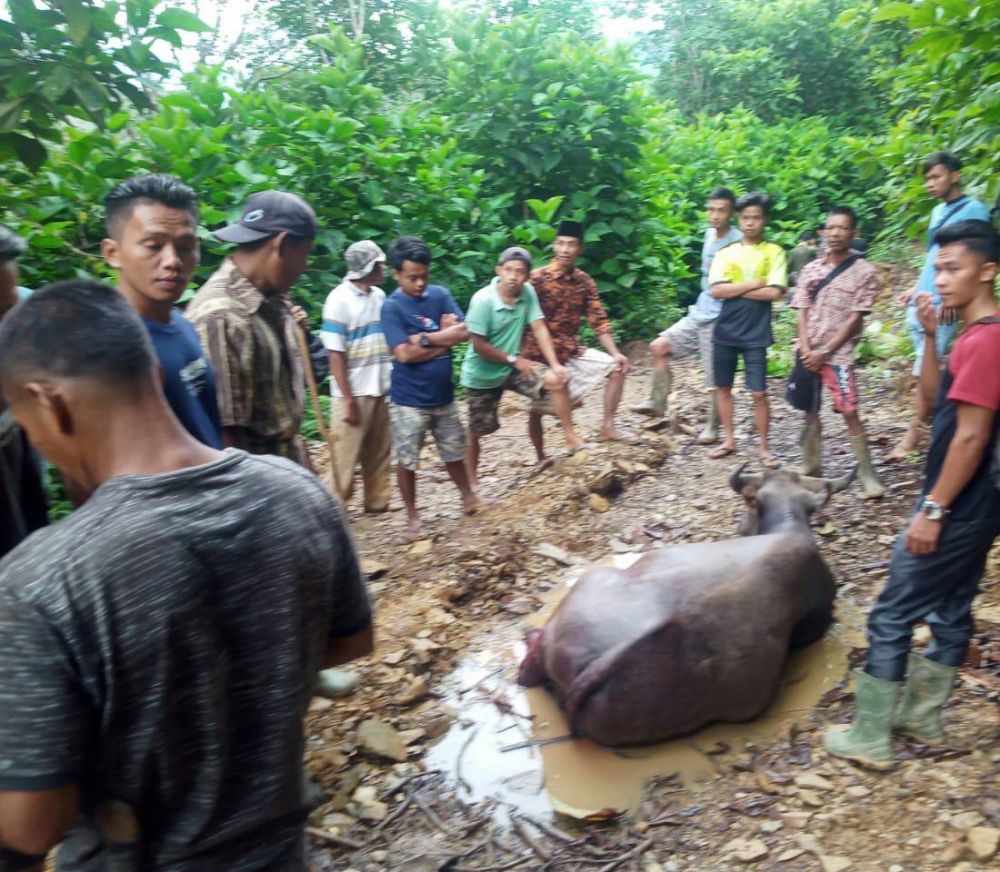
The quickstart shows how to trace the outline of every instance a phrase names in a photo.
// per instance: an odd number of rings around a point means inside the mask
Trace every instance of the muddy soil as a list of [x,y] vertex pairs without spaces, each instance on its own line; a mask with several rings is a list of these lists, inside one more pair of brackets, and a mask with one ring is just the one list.
[[[402,513],[365,517],[352,505],[351,519],[377,604],[377,651],[357,666],[363,684],[347,699],[315,699],[308,721],[308,767],[327,796],[309,819],[313,870],[729,870],[975,870],[995,868],[1000,822],[1000,557],[992,555],[977,606],[977,636],[947,711],[948,742],[937,749],[898,742],[899,769],[877,775],[827,757],[820,741],[823,726],[848,719],[853,708],[846,672],[862,652],[864,617],[885,578],[891,544],[911,511],[920,476],[920,461],[878,467],[889,492],[879,503],[863,502],[856,486],[834,499],[814,522],[821,550],[838,579],[838,625],[828,639],[789,666],[776,705],[756,724],[714,728],[664,747],[615,753],[567,737],[557,709],[543,690],[521,691],[514,683],[524,630],[539,623],[583,565],[598,561],[626,562],[650,547],[733,536],[739,505],[726,480],[736,464],[756,458],[747,393],[736,397],[741,454],[716,462],[694,441],[705,403],[695,367],[678,370],[668,427],[657,432],[626,409],[644,397],[651,376],[639,349],[637,370],[628,378],[620,422],[628,437],[540,469],[535,465],[520,402],[505,403],[502,430],[484,442],[481,488],[501,504],[473,518],[460,515],[457,493],[429,448],[417,483],[428,538],[408,546],[397,542]],[[879,460],[904,430],[908,399],[899,395],[899,369],[872,364],[862,373],[862,410]],[[771,387],[774,452],[790,466],[798,459],[798,417],[782,400],[783,383]],[[840,474],[853,464],[840,418],[824,410],[826,474]],[[602,397],[594,393],[575,416],[585,434],[596,435]],[[562,448],[554,422],[546,418],[546,438],[554,454]]]

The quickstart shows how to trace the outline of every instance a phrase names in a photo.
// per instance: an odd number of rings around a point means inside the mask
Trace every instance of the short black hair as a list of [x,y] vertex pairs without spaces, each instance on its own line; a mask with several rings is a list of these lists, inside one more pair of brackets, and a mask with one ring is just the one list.
[[188,212],[197,223],[199,216],[199,207],[196,193],[191,187],[175,177],[165,174],[145,174],[130,178],[116,185],[105,198],[105,221],[106,231],[113,239],[120,230],[121,225],[129,216],[137,203],[143,201],[157,203],[172,208]]
[[1000,263],[1000,232],[989,222],[978,219],[967,219],[948,224],[936,231],[934,242],[941,246],[957,243],[965,245],[970,251],[982,255],[987,262]]
[[419,237],[404,236],[398,238],[391,243],[386,253],[387,259],[393,269],[400,270],[405,260],[430,266],[432,254],[428,245]]
[[729,201],[731,206],[735,207],[736,200],[736,196],[730,189],[723,187],[719,187],[711,192],[708,197],[709,200],[723,199]]
[[27,248],[26,241],[5,226],[0,225],[0,263],[4,263],[15,260],[26,252]]
[[752,206],[760,206],[765,217],[769,216],[771,204],[771,199],[765,192],[755,191],[743,195],[738,198],[735,203],[735,208],[737,212],[741,212],[745,209]]
[[851,229],[857,229],[857,213],[853,208],[845,205],[838,205],[830,208],[827,212],[828,216],[837,215],[847,216],[851,222]]
[[106,284],[86,279],[71,279],[50,284],[38,290],[9,313],[0,325],[0,380],[8,379],[15,373],[58,378],[92,378],[119,386],[137,384],[151,375],[155,357],[147,331],[131,306],[120,293]]
[[931,154],[924,160],[923,167],[923,171],[925,175],[935,166],[942,165],[946,167],[949,171],[956,172],[960,171],[962,167],[962,161],[955,154],[945,151],[939,151]]
[[799,234],[798,241],[801,242],[817,240],[818,236],[817,232],[812,230],[806,230]]

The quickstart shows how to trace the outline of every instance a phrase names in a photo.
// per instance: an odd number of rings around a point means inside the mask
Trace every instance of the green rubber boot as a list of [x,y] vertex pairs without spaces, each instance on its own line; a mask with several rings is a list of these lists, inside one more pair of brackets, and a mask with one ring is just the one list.
[[821,424],[806,424],[802,432],[801,439],[802,455],[801,474],[812,477],[820,476],[822,472],[822,433]]
[[940,664],[921,655],[910,652],[908,659],[908,669],[901,702],[892,720],[892,729],[923,744],[936,745],[944,742],[944,730],[941,715],[942,709],[954,686],[958,669]]
[[631,407],[632,412],[652,417],[664,417],[672,384],[672,374],[670,370],[664,371],[654,370],[650,398],[644,403]]
[[862,487],[864,499],[879,499],[885,494],[885,488],[880,481],[874,469],[866,436],[862,435],[849,437],[849,442],[858,464],[857,478]]
[[824,735],[824,744],[828,754],[850,760],[868,768],[884,771],[893,769],[896,764],[891,745],[891,733],[894,711],[897,704],[901,682],[890,682],[871,676],[858,668],[854,673],[856,710],[854,723],[850,726],[829,728]]
[[718,409],[717,395],[717,391],[713,389],[711,395],[709,406],[709,415],[705,426],[697,438],[697,443],[703,445],[708,445],[716,443],[719,437],[719,431],[720,421]]

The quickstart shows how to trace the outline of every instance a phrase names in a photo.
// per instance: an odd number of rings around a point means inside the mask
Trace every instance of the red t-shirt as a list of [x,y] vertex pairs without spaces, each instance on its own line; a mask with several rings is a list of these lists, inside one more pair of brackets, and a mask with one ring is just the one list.
[[[970,325],[956,342],[942,378],[935,407],[932,440],[927,456],[924,494],[931,492],[941,471],[947,452],[956,430],[958,403],[967,403],[996,411],[1000,410],[1000,323]],[[952,521],[974,521],[1000,517],[1000,492],[993,482],[990,471],[1000,416],[995,414],[992,426],[993,439],[984,452],[982,461],[973,476],[951,505]]]

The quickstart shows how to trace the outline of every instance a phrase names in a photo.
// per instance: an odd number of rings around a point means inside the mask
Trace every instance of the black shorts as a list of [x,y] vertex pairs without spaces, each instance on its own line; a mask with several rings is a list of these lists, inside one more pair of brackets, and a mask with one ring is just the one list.
[[747,388],[752,392],[766,392],[767,354],[767,347],[744,348],[715,344],[713,355],[714,380],[716,387],[732,388],[739,358],[742,353],[745,369],[745,380]]

